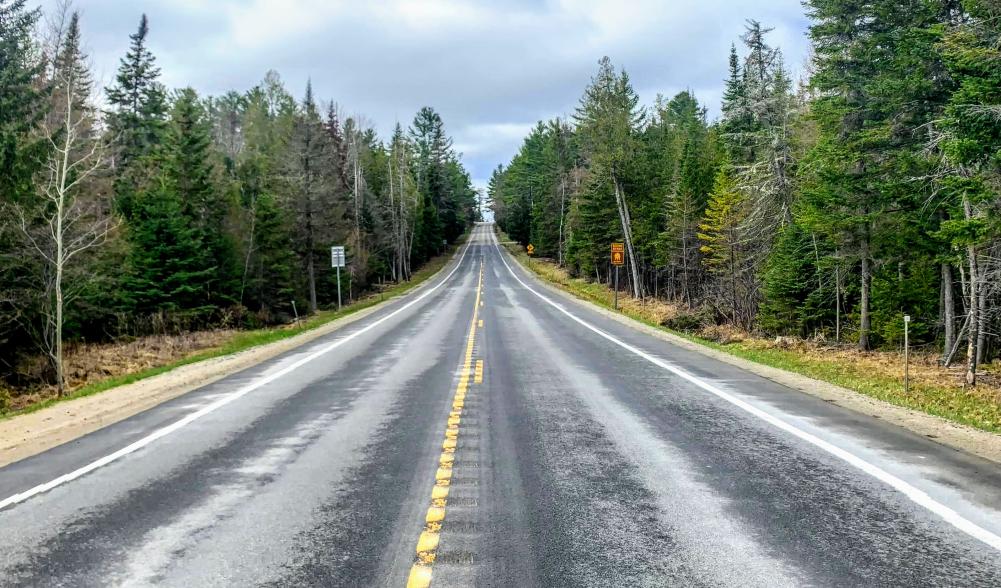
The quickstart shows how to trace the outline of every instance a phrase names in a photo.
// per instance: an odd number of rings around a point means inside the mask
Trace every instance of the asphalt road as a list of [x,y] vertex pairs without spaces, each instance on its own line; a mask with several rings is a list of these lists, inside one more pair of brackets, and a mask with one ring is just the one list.
[[442,277],[341,331],[53,450],[0,469],[0,586],[406,586],[576,586],[1000,586],[1001,575],[1001,468],[641,333],[551,292],[500,252],[489,226],[478,226],[463,256]]

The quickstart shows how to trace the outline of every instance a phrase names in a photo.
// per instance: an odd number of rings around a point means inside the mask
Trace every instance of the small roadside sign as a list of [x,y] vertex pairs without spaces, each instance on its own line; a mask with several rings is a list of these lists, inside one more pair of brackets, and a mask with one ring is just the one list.
[[625,264],[625,258],[624,243],[611,243],[611,264],[614,266],[621,266]]
[[534,245],[530,244],[528,244],[526,248],[528,256],[529,255],[533,255],[535,250]]
[[345,246],[331,246],[331,267],[336,268],[337,276],[338,308],[339,311],[342,307],[341,286],[340,268],[345,267],[346,265],[346,261]]
[[333,246],[331,249],[331,258],[332,268],[340,268],[345,267],[345,246]]

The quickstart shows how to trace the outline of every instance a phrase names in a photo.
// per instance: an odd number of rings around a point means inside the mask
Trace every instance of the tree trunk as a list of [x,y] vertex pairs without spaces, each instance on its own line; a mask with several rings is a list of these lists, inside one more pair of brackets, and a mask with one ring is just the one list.
[[[979,322],[978,329],[977,354],[977,365],[982,365],[984,362],[984,356],[986,348],[987,324],[987,285],[982,278],[980,281],[978,300],[978,318]],[[986,268],[979,268],[981,276],[985,276]]]
[[943,298],[943,309],[942,313],[944,329],[943,356],[943,361],[951,350],[956,339],[955,328],[955,302],[954,298],[952,268],[950,263],[943,263],[941,266],[941,274]]
[[314,234],[311,204],[310,198],[307,192],[305,222],[306,220],[306,246],[307,268],[307,277],[310,301],[310,309],[312,313],[317,312],[318,308],[316,289],[316,285],[314,261]]
[[618,180],[613,174],[612,180],[614,185],[614,189],[617,202],[628,255],[630,264],[634,297],[638,299],[642,298],[642,286],[639,279],[638,265],[634,250],[631,229],[631,221],[625,197]]
[[861,290],[860,313],[860,324],[858,344],[859,350],[866,351],[870,349],[871,314],[870,309],[871,279],[871,268],[868,236],[863,239],[862,245],[861,258]]
[[967,326],[967,322],[964,322],[958,332],[957,337],[952,347],[948,352],[945,358],[943,367],[948,368],[951,364],[954,357],[957,352],[963,338],[966,332]]
[[840,262],[840,257],[838,252],[836,252],[837,265],[835,267],[835,287],[836,317],[836,325],[835,337],[836,343],[840,343],[841,333],[841,309],[842,305],[841,300],[841,294],[842,290],[841,285]]
[[736,265],[735,241],[731,241],[730,252],[731,295],[733,315],[733,321],[735,326],[742,326],[742,320],[738,318],[738,309]]
[[559,231],[558,254],[558,263],[561,268],[564,264],[563,258],[564,246],[564,220],[565,212],[566,190],[566,179],[564,174],[561,178],[561,201],[560,212]]
[[64,198],[61,197],[58,202],[55,233],[56,237],[55,276],[55,314],[54,337],[54,359],[58,396],[62,397],[65,392],[65,382],[63,352],[63,317],[64,301],[62,285],[64,270],[64,237],[63,232]]
[[244,304],[244,297],[251,260],[254,247],[256,220],[256,192],[250,203],[251,219],[251,223],[248,241],[248,245],[243,274],[241,282],[240,297],[240,304]]
[[[969,302],[968,306],[969,320],[967,354],[968,358],[966,378],[966,383],[970,386],[976,386],[976,371],[978,366],[980,334],[981,319],[980,314],[980,297],[981,281],[978,269],[977,250],[975,245],[971,243],[967,248],[968,261],[970,274],[969,279]],[[971,220],[973,216],[971,203],[964,193],[963,203],[965,219]]]

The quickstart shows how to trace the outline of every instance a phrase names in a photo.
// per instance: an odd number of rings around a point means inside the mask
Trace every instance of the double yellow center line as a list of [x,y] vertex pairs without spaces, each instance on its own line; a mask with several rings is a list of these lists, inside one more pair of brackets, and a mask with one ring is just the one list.
[[452,404],[452,408],[448,416],[442,449],[431,495],[431,504],[426,513],[424,528],[418,540],[416,560],[411,569],[407,584],[407,588],[425,588],[431,585],[432,567],[436,557],[452,476],[462,415],[471,376],[476,384],[483,383],[483,360],[476,361],[474,372],[473,358],[477,326],[483,327],[479,320],[479,310],[482,306],[481,298],[484,270],[481,260],[474,308],[466,343],[465,352]]

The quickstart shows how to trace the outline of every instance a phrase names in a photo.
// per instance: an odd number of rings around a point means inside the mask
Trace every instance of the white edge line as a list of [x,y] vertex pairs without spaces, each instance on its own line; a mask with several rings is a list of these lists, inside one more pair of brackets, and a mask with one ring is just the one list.
[[426,298],[447,282],[461,266],[473,240],[472,232],[457,264],[440,282],[401,307],[361,329],[335,341],[286,367],[274,373],[259,379],[186,416],[175,422],[157,430],[127,446],[64,475],[20,493],[11,496],[0,501],[0,510],[23,502],[33,497],[79,478],[149,445],[155,441],[176,431],[263,386],[281,377],[326,354],[353,339],[373,329]]
[[813,445],[842,460],[897,490],[918,505],[926,509],[961,531],[983,542],[996,550],[1001,551],[1001,537],[967,519],[951,508],[937,501],[920,489],[875,465],[868,462],[852,453],[795,426],[687,372],[614,337],[573,314],[560,305],[533,289],[519,278],[504,258],[504,254],[493,235],[494,245],[502,262],[517,282],[527,290],[582,326],[622,348],[680,377],[779,429]]

